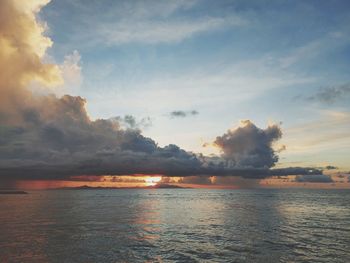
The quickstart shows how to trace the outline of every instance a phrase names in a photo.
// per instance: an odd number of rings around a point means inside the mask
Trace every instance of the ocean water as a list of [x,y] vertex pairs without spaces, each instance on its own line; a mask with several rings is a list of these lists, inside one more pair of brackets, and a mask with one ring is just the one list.
[[27,195],[0,195],[0,262],[328,262],[350,262],[350,190],[316,190],[296,189],[274,190],[267,189],[245,190],[171,189],[129,190],[58,190],[32,191]]

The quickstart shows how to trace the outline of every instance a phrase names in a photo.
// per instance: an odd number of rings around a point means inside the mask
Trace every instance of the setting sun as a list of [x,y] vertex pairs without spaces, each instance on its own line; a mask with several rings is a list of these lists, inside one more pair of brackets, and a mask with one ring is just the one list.
[[0,0],[0,262],[234,262],[327,262],[331,263],[350,262],[350,181],[350,0],[286,0],[282,1],[240,0]]
[[162,177],[160,176],[156,176],[158,177],[153,177],[145,178],[145,182],[147,186],[152,186],[161,181]]

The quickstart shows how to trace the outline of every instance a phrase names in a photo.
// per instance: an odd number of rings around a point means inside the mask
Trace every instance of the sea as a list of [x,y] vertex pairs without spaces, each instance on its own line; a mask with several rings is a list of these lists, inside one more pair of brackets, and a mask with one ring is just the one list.
[[350,190],[290,189],[126,189],[102,190],[65,190],[32,191],[22,195],[0,195],[0,262],[184,262],[350,262]]

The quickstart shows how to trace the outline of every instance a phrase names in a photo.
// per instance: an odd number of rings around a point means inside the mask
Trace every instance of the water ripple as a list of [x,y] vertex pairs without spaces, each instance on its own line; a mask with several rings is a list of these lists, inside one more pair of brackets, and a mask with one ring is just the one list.
[[143,190],[69,191],[65,190],[49,191],[34,191],[24,196],[0,196],[0,262],[350,262],[349,246],[350,242],[350,191],[318,190],[266,190],[262,189],[254,190],[158,189],[160,190]]

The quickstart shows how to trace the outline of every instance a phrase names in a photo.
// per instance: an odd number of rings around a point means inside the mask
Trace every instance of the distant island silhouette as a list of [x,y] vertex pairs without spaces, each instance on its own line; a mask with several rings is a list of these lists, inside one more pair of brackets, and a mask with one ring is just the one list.
[[12,190],[0,190],[0,194],[28,194],[28,193],[24,191]]

